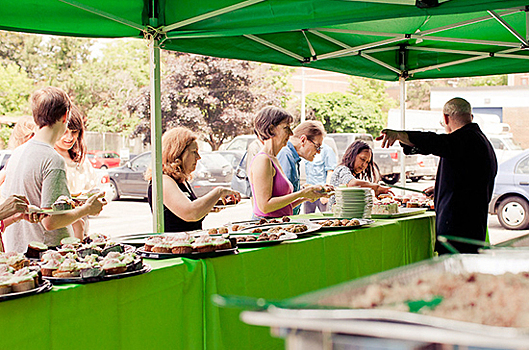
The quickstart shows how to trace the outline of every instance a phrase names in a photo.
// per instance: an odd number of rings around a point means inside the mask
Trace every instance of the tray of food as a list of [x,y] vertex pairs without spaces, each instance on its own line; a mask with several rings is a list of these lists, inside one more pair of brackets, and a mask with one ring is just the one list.
[[27,249],[25,256],[38,266],[44,279],[56,284],[73,283],[88,283],[111,279],[121,278],[149,272],[151,269],[149,265],[143,263],[142,258],[135,253],[135,248],[129,245],[114,242],[104,235],[100,234],[93,234],[81,240],[74,237],[68,237],[61,240],[61,245],[51,250],[44,244],[37,242],[30,242]]
[[290,232],[283,231],[276,233],[268,233],[264,232],[257,234],[247,234],[249,235],[240,234],[230,235],[235,238],[239,247],[244,248],[250,248],[267,246],[279,244],[286,241],[293,240],[298,238],[297,234]]
[[38,267],[30,266],[30,262],[23,254],[12,252],[8,253],[0,253],[0,301],[4,301],[37,294],[43,293],[51,290],[52,286],[50,282],[43,280]]
[[232,254],[238,254],[237,245],[236,240],[221,236],[212,236],[206,233],[198,234],[192,234],[183,232],[170,235],[163,235],[153,236],[147,239],[143,247],[139,248],[138,252],[143,258],[157,259],[180,258],[186,258],[197,259],[208,258]]
[[228,232],[237,232],[245,229],[249,227],[267,224],[279,224],[292,222],[289,216],[285,216],[281,218],[261,218],[258,220],[252,220],[238,221],[229,223],[224,226],[228,229]]
[[510,338],[522,336],[529,337],[529,305],[526,301],[529,294],[529,259],[514,256],[508,257],[481,255],[450,255],[413,264],[366,277],[287,300],[281,307],[270,311],[280,313],[282,317],[325,319],[350,319],[413,324],[477,334],[494,334],[501,337]]
[[333,217],[329,217],[327,218],[314,218],[310,219],[309,218],[310,222],[318,224],[322,226],[320,230],[333,230],[354,229],[364,227],[368,225],[373,224],[376,220],[368,219],[360,219],[353,218],[349,219],[347,218]]
[[395,212],[388,212],[380,213],[372,212],[371,217],[373,219],[391,219],[404,217],[422,214],[426,212],[428,210],[425,208],[406,208],[398,207],[397,211]]
[[217,203],[215,204],[214,209],[223,209],[227,208],[234,207],[240,203],[240,199],[239,201],[235,196],[229,196],[224,199],[219,199]]

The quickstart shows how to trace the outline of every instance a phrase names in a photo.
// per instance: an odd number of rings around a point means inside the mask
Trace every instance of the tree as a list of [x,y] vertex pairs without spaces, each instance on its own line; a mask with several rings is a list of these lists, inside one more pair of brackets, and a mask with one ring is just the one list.
[[28,112],[28,100],[32,86],[33,88],[32,80],[28,78],[26,73],[20,69],[16,64],[9,64],[5,67],[0,64],[0,86],[4,87],[0,93],[0,115],[13,114],[22,114],[22,112]]
[[[240,134],[251,132],[253,111],[260,106],[274,102],[281,101],[287,94],[282,90],[263,86],[262,82],[255,84],[255,76],[256,72],[250,62],[195,55],[175,53],[166,53],[165,57],[167,73],[162,80],[162,94],[161,98],[162,120],[162,127],[164,131],[175,126],[185,126],[202,135],[203,140],[210,144],[213,150],[217,150],[223,142]],[[150,94],[148,89],[144,88],[140,96],[129,100],[128,107],[130,113],[137,115],[142,119],[136,130],[136,134],[143,134],[146,142],[150,142]]]
[[329,133],[341,133],[350,132],[369,133],[377,136],[379,132],[384,126],[383,115],[381,110],[377,104],[369,100],[365,100],[355,95],[335,92],[326,94],[318,93],[311,93],[306,96],[306,105],[309,112],[309,118],[319,120],[324,124],[325,130]]

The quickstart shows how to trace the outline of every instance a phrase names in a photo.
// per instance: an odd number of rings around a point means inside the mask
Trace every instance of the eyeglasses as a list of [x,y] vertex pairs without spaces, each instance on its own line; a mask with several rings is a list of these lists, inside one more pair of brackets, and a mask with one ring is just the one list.
[[447,126],[446,125],[445,120],[444,122],[444,118],[443,118],[439,120],[440,125],[443,127]]
[[320,152],[322,149],[322,145],[318,146],[313,140],[307,138],[307,140],[311,142],[314,146],[317,152]]

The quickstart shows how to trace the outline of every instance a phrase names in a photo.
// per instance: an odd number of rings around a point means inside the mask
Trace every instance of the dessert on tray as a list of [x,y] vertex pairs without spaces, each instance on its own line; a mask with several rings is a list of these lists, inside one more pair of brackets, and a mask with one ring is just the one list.
[[386,214],[384,215],[396,214],[398,213],[399,203],[398,201],[390,197],[385,197],[381,199],[374,199],[373,201],[372,210],[372,214]]

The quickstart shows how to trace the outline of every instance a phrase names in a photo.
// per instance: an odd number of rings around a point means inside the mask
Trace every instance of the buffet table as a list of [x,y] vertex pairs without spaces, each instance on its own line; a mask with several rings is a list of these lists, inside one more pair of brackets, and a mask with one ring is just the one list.
[[181,259],[157,260],[145,260],[153,269],[150,273],[122,279],[89,284],[55,286],[51,292],[0,303],[1,316],[0,325],[3,336],[1,349],[28,348],[60,349],[69,347],[84,348],[96,347],[138,349],[166,348],[181,349],[283,349],[285,342],[270,336],[268,328],[249,326],[239,320],[240,310],[219,308],[210,303],[213,294],[238,295],[271,299],[285,299],[359,277],[429,258],[433,255],[434,231],[434,213],[420,215],[392,220],[379,220],[370,226],[354,230],[328,231],[275,246],[240,250],[239,254],[200,260]]

